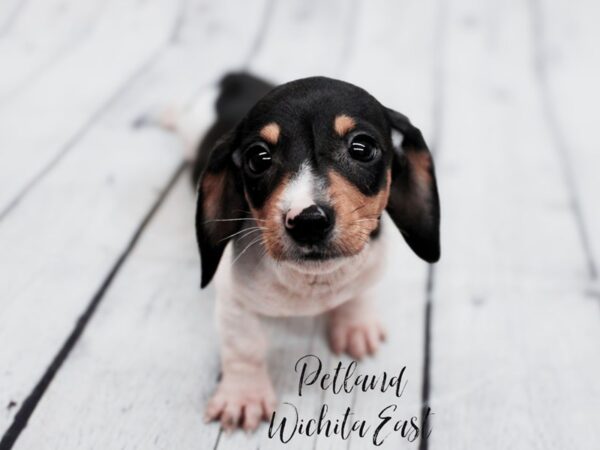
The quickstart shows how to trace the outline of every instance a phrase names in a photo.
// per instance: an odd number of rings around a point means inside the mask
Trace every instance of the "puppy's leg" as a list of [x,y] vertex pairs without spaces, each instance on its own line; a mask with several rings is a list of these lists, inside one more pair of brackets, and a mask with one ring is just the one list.
[[355,359],[362,359],[365,355],[375,353],[379,347],[379,343],[385,339],[385,331],[377,317],[372,301],[367,294],[361,294],[360,296],[339,306],[328,313],[328,330],[330,345],[333,352],[337,354],[345,352]]
[[222,296],[218,298],[217,317],[221,341],[222,376],[216,391],[208,404],[205,415],[205,420],[220,420],[224,429],[229,430],[241,426],[246,430],[255,430],[262,419],[268,420],[275,407],[276,401],[274,391],[267,370],[266,360],[267,342],[258,317],[227,296]]

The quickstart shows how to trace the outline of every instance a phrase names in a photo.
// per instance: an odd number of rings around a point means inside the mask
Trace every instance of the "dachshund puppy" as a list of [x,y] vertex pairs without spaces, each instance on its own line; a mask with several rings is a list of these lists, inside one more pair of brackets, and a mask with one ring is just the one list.
[[245,73],[227,75],[221,82],[221,92],[216,104],[217,120],[200,145],[194,171],[198,184],[196,226],[202,269],[202,288],[215,277],[217,296],[217,316],[221,342],[222,378],[206,410],[206,420],[220,420],[225,428],[256,429],[261,419],[269,417],[275,406],[275,397],[266,366],[267,340],[261,329],[260,316],[290,316],[327,314],[331,349],[359,358],[374,352],[385,334],[373,310],[370,290],[381,269],[385,243],[380,219],[385,210],[412,250],[428,263],[439,260],[439,203],[432,157],[421,134],[404,115],[383,106],[366,91],[348,83],[322,77],[300,79],[275,88]]

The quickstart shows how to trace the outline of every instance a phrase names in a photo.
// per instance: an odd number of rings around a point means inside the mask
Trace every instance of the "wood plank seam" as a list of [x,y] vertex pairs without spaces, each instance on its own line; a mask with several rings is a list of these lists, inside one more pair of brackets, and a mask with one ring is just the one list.
[[73,329],[37,384],[29,395],[21,405],[11,424],[0,441],[0,450],[10,450],[27,424],[37,405],[55,376],[67,358],[79,339],[117,274],[135,247],[147,226],[155,215],[187,166],[182,162],[143,219],[125,248],[103,281],[90,302],[77,321]]
[[189,1],[190,0],[180,0],[179,8],[178,13],[175,19],[174,24],[168,39],[167,42],[172,45],[177,44],[179,40],[181,30],[185,21],[185,15]]
[[0,27],[0,37],[2,37],[8,33],[14,24],[20,14],[28,2],[28,0],[21,0],[15,5],[5,21]]
[[[429,408],[431,380],[431,364],[432,342],[431,335],[433,300],[433,288],[435,280],[435,267],[429,264],[425,290],[426,292],[424,327],[424,349],[423,354],[422,377],[421,412],[421,420],[423,423],[423,418],[427,416],[427,409]],[[419,450],[428,450],[427,430],[423,429],[419,439]]]
[[561,163],[561,170],[567,189],[571,209],[573,213],[581,243],[591,281],[596,281],[598,277],[597,263],[593,254],[589,236],[589,231],[583,214],[578,187],[575,178],[571,152],[563,129],[558,119],[549,84],[548,75],[548,69],[544,52],[544,37],[545,33],[542,16],[542,6],[539,0],[529,0],[531,23],[533,33],[534,61],[534,71],[537,78],[542,104],[543,115]]
[[[260,22],[258,29],[262,31],[257,35],[250,47],[247,55],[240,66],[240,70],[249,71],[251,62],[252,62],[264,44],[264,38],[267,34],[275,6],[275,0],[267,0]],[[214,80],[213,82],[200,86],[192,96],[184,108],[185,110],[189,110],[196,102],[203,92],[211,88],[217,90],[219,87],[219,80]],[[144,119],[142,116],[138,122],[143,123]],[[177,39],[174,35],[175,41]]]
[[264,44],[264,40],[269,28],[275,7],[275,0],[268,0],[264,8],[259,27],[260,33],[258,33],[242,65],[242,69],[247,70]]
[[[497,348],[499,349],[498,354],[503,352],[517,353],[522,347],[531,346],[532,349],[537,345],[543,350],[537,353],[540,355],[540,361],[545,360],[544,363],[537,364],[544,364],[544,369],[552,364],[560,370],[561,366],[560,359],[553,350],[544,355],[544,350],[548,351],[543,344],[538,344],[535,341],[545,334],[541,331],[536,331],[536,325],[543,322],[546,327],[551,327],[551,314],[546,315],[540,314],[539,317],[539,322],[535,322],[538,318],[535,314],[537,308],[541,310],[551,307],[551,301],[540,303],[539,308],[538,305],[534,305],[529,301],[530,285],[526,290],[522,288],[520,284],[525,284],[531,282],[528,278],[529,272],[518,272],[520,267],[514,261],[510,261],[507,255],[511,250],[507,249],[505,255],[503,246],[495,244],[481,253],[489,260],[489,267],[493,269],[498,268],[502,265],[495,262],[504,258],[511,263],[505,263],[503,268],[508,267],[507,272],[510,271],[511,281],[504,278],[502,273],[495,274],[493,270],[487,270],[490,272],[482,272],[487,275],[486,279],[480,282],[477,278],[478,272],[469,273],[468,269],[460,274],[465,277],[465,288],[459,286],[455,291],[452,281],[449,281],[454,277],[459,278],[456,271],[456,267],[460,268],[460,264],[454,267],[445,265],[436,268],[436,278],[435,282],[436,290],[434,308],[431,325],[432,325],[433,352],[432,354],[433,362],[432,375],[433,373],[432,397],[431,401],[440,408],[441,412],[445,409],[444,418],[439,421],[445,423],[447,430],[439,429],[432,434],[436,437],[429,444],[430,448],[434,447],[445,448],[466,448],[470,442],[472,448],[486,448],[485,444],[482,446],[480,441],[485,440],[490,429],[499,432],[502,438],[506,429],[512,428],[512,423],[511,425],[504,423],[500,426],[495,426],[494,419],[503,417],[497,412],[502,410],[508,401],[512,401],[512,404],[506,408],[512,413],[516,408],[512,405],[519,405],[519,401],[514,398],[508,399],[498,394],[512,393],[519,389],[526,392],[527,398],[524,403],[523,410],[523,418],[519,421],[525,424],[526,430],[525,434],[521,429],[517,437],[522,441],[511,441],[515,446],[525,448],[532,443],[537,443],[540,448],[549,448],[554,446],[556,448],[568,448],[570,445],[565,445],[558,440],[552,443],[552,438],[549,438],[550,434],[546,434],[543,426],[535,419],[537,414],[542,415],[548,410],[552,410],[554,404],[550,404],[551,401],[547,400],[552,395],[547,392],[542,391],[543,387],[538,391],[532,389],[531,384],[537,386],[537,380],[539,379],[538,372],[534,372],[530,367],[535,367],[535,363],[528,367],[527,363],[529,362],[527,356],[532,356],[523,350],[524,357],[522,362],[517,358],[508,357],[503,360],[498,357],[499,363],[496,368],[491,364],[487,364],[488,361],[484,359],[487,351],[493,352],[494,348],[494,343],[490,338],[498,338]],[[453,92],[464,93],[470,90],[465,87],[468,83],[461,84],[452,82],[457,79],[470,81],[477,80],[482,80],[486,83],[484,88],[489,89],[489,85],[496,87],[510,86],[504,94],[507,98],[503,98],[505,104],[503,104],[496,98],[491,98],[480,102],[481,95],[477,95],[478,91],[474,89],[473,99],[473,104],[467,103],[469,106],[463,109],[470,109],[470,114],[477,114],[477,112],[473,113],[471,111],[486,111],[485,107],[476,108],[477,106],[489,104],[490,117],[494,117],[493,113],[498,112],[499,117],[504,118],[509,115],[507,112],[511,112],[513,117],[515,117],[513,109],[517,105],[519,106],[525,104],[526,106],[533,105],[530,109],[523,108],[528,115],[540,117],[532,120],[531,124],[528,122],[520,129],[531,129],[533,134],[538,131],[539,136],[534,142],[538,144],[538,142],[545,142],[548,137],[547,141],[552,145],[555,145],[556,139],[554,132],[563,133],[563,143],[572,144],[564,138],[569,136],[566,132],[567,128],[562,124],[561,130],[547,130],[556,126],[557,120],[560,116],[559,112],[562,111],[556,106],[560,103],[548,101],[554,99],[549,94],[555,91],[550,90],[552,77],[552,68],[551,61],[541,68],[548,71],[548,73],[533,73],[541,67],[534,68],[530,61],[532,55],[537,58],[541,57],[539,51],[544,49],[539,45],[533,45],[534,51],[530,51],[526,46],[522,47],[526,49],[521,53],[509,51],[511,44],[514,46],[514,42],[510,41],[505,41],[506,34],[522,31],[525,36],[531,35],[532,30],[531,23],[532,18],[527,18],[524,25],[521,19],[525,17],[522,13],[518,16],[510,15],[503,17],[504,21],[503,25],[495,25],[495,19],[492,19],[488,22],[484,22],[480,17],[490,18],[494,17],[494,12],[498,13],[500,3],[496,3],[496,8],[488,10],[483,13],[478,8],[472,6],[478,4],[475,2],[468,2],[469,8],[458,9],[458,12],[454,12],[451,23],[453,30],[446,39],[450,44],[445,47],[445,51],[448,55],[455,54],[459,55],[462,53],[468,57],[471,55],[469,50],[473,50],[473,60],[469,62],[463,62],[463,67],[469,67],[469,65],[479,65],[484,66],[488,58],[493,61],[487,69],[479,71],[474,75],[472,80],[461,72],[458,77],[454,78],[452,68],[456,69],[455,65],[451,62],[452,58],[446,57],[446,76],[449,77],[446,85],[449,92],[446,98],[446,108],[450,103],[450,99],[460,97],[460,95],[452,95]],[[568,278],[569,288],[554,297],[556,298],[557,310],[556,315],[562,315],[569,318],[574,317],[569,315],[571,306],[575,309],[581,297],[577,292],[580,286],[581,278],[578,274],[585,273],[585,264],[577,264],[578,262],[585,263],[585,259],[581,255],[577,254],[579,249],[578,240],[581,240],[582,236],[575,236],[573,233],[575,246],[570,246],[570,248],[566,248],[571,255],[576,255],[575,264],[570,266],[567,261],[562,262],[561,260],[567,260],[566,256],[565,248],[562,248],[563,252],[557,250],[554,254],[561,255],[557,258],[558,263],[551,267],[556,268],[560,271],[564,270],[566,273],[569,269],[574,268],[575,278]],[[568,188],[564,184],[561,175],[565,176],[565,167],[556,167],[556,172],[553,171],[555,165],[561,163],[561,157],[566,158],[572,157],[574,162],[576,161],[574,148],[571,146],[569,153],[569,148],[558,149],[559,152],[564,151],[563,155],[559,156],[545,153],[551,157],[545,156],[538,166],[548,168],[545,164],[549,161],[552,164],[547,172],[557,173],[558,189],[553,187],[556,192],[552,191],[548,198],[557,199],[561,199],[561,206],[565,205],[569,206],[569,197],[573,195],[582,194],[581,190],[578,191],[574,189],[572,193],[567,193]],[[468,152],[458,149],[458,158],[443,158],[445,165],[444,169],[446,173],[444,178],[448,179],[452,179],[457,186],[465,183],[462,180],[468,179],[469,174],[474,175],[479,170],[489,170],[489,161],[494,161],[492,153],[486,150],[490,154],[477,157],[477,165],[480,167],[475,167],[475,162],[471,163],[464,163],[464,167],[468,167],[464,179],[462,174],[447,174],[451,171],[448,161],[452,161],[458,165],[459,158],[469,156]],[[482,35],[495,33],[493,38],[490,37],[490,41],[494,41],[495,45],[490,49],[483,46],[473,45],[474,49],[462,47],[460,44],[464,44],[468,39],[472,42],[476,41],[476,34],[470,35],[470,31],[465,31],[468,27],[464,25],[459,25],[459,17],[468,17],[468,14],[474,14],[471,20],[480,25],[483,23],[494,30],[491,33],[489,29],[484,30],[478,29],[477,33]],[[513,392],[509,389],[498,388],[497,384],[497,380],[487,381],[487,386],[478,383],[478,375],[488,376],[494,368],[494,373],[505,371],[520,374],[522,370],[531,374],[535,373],[534,376],[516,375],[515,379],[519,381],[514,383],[515,387]],[[492,76],[488,76],[490,69],[497,69],[501,64],[506,66],[507,60],[503,59],[507,54],[511,56],[508,62],[513,62],[513,57],[518,62],[525,61],[520,70],[523,72],[519,78],[515,80],[509,77],[506,77],[507,73],[502,73],[500,78],[502,81],[502,85],[499,81],[496,85]],[[582,231],[574,228],[571,214],[572,208],[561,209],[559,214],[553,215],[551,211],[547,214],[550,222],[555,218],[556,223],[565,221],[568,226],[564,228],[575,233]],[[445,125],[443,135],[444,147],[443,155],[453,153],[450,142],[460,145],[460,132],[456,133],[451,132],[452,127]],[[520,315],[521,310],[525,310],[529,306],[530,312],[534,312],[534,321],[529,317],[527,323],[522,323],[529,328],[521,328],[513,333],[511,329],[512,324],[520,323],[511,316]],[[482,313],[486,308],[482,305],[487,301],[482,294],[486,289],[489,290],[488,296],[493,298],[497,302],[493,307],[497,308],[494,312],[504,313],[505,317],[495,317],[493,312]],[[518,201],[510,202],[511,198],[520,199],[520,193],[517,192],[505,197],[506,202],[502,205],[507,212],[519,211],[519,206]],[[568,397],[572,394],[566,387],[572,384],[577,384],[577,380],[573,383],[572,379],[566,378],[565,388],[561,388],[559,383],[552,383],[552,389],[560,392],[561,397]],[[517,97],[513,92],[513,88],[518,94],[523,87],[531,92],[531,87],[535,88],[534,94],[526,100],[513,101],[513,96]],[[474,254],[467,254],[464,258],[466,268],[472,270],[477,266],[478,258],[483,259],[480,255]],[[542,279],[544,284],[540,284],[531,289],[531,291],[538,292],[544,292],[546,282],[551,280],[552,274],[540,271],[543,277]],[[464,389],[463,386],[468,386],[471,390],[468,400],[466,394],[456,395],[450,402],[448,399],[440,400],[445,396],[456,394],[459,389]],[[490,183],[486,194],[498,191],[501,185],[497,179]],[[465,327],[470,329],[462,334],[461,334],[459,322],[460,319],[468,320],[472,319],[474,320]],[[593,390],[590,388],[590,402],[586,403],[585,389],[582,397],[578,397],[577,401],[583,405],[590,405],[593,398]],[[455,105],[454,108],[450,108],[448,112],[444,109],[443,111],[447,121],[450,121],[452,115],[451,110],[461,112],[461,108]],[[555,332],[557,340],[563,340],[568,341],[570,336],[566,334],[561,335],[560,331],[557,328]],[[517,186],[521,188],[528,188],[527,182],[522,177],[512,186]],[[514,305],[503,304],[505,299],[506,301],[519,299],[522,295],[523,304]],[[465,362],[469,356],[475,361],[472,368],[470,365],[465,365],[461,368],[460,362]],[[535,86],[541,82],[540,75],[548,76],[547,86]],[[532,262],[523,263],[523,268],[536,267],[535,257]],[[469,340],[482,340],[484,344],[473,344],[472,348],[468,348]],[[576,363],[569,366],[581,373],[586,372],[589,366],[580,366],[579,368],[586,367],[586,370],[578,370]],[[476,145],[472,139],[470,143],[473,151],[480,150],[475,146],[481,142],[485,145],[485,141],[480,140]],[[554,124],[542,115],[549,113],[554,114]],[[468,114],[467,117],[461,117],[457,122],[469,123],[471,118]],[[560,415],[560,407],[561,403],[556,402],[559,406],[556,411],[549,412],[547,417],[551,417],[555,413]],[[449,304],[453,302],[439,301],[444,299],[446,300],[460,300],[456,303],[462,302],[462,306]],[[525,164],[531,164],[528,168],[535,167],[535,162],[524,157]],[[456,214],[463,217],[463,221],[468,220],[469,213],[462,212]],[[444,344],[444,339],[460,335],[462,339],[454,339]],[[537,147],[536,152],[536,157],[543,153],[539,151],[543,145],[532,145],[532,147]],[[509,257],[518,260],[519,256],[519,251],[512,250],[514,253]],[[452,382],[448,382],[449,372],[455,372]],[[571,439],[571,432],[566,432],[566,439],[568,443]],[[473,247],[480,245],[485,245],[485,239],[480,242],[474,243]],[[574,333],[574,336],[581,337],[585,340],[584,332],[579,334]],[[492,128],[495,132],[502,131],[501,126],[496,130],[496,123]],[[498,167],[498,171],[511,167],[509,163],[506,167]],[[492,331],[488,331],[490,324],[497,327]],[[531,430],[532,437],[527,439],[526,434]],[[449,323],[453,318],[458,319],[451,326]],[[448,138],[448,145],[445,144],[447,140],[446,133],[453,137]],[[510,286],[512,282],[519,283],[519,286]],[[497,223],[498,216],[492,216],[495,223]],[[547,95],[549,96],[541,101],[539,97]],[[480,201],[483,200],[483,195],[475,198]],[[585,208],[584,197],[582,195],[581,202]],[[456,431],[462,425],[465,430],[462,431]],[[487,124],[487,119],[481,121],[483,125]],[[462,343],[468,344],[463,349],[460,344]],[[542,406],[541,410],[541,414],[537,410],[538,406]],[[541,123],[541,127],[534,129],[538,123]],[[459,232],[465,230],[460,230],[456,228],[455,235]],[[494,332],[500,329],[504,334]],[[453,257],[460,263],[461,258]],[[580,265],[583,270],[576,272]],[[542,93],[541,89],[547,89],[546,93]],[[545,111],[548,107],[552,108],[552,111]],[[547,216],[539,214],[538,218]],[[528,42],[524,39],[520,39],[521,42]],[[576,172],[571,172],[571,176],[578,173]],[[476,176],[474,176],[474,181],[478,181]],[[462,251],[462,249],[456,248],[454,250]],[[510,362],[514,362],[512,367],[510,367]],[[488,344],[486,337],[491,340]],[[561,432],[555,433],[560,437]],[[448,353],[450,349],[452,349],[450,356]],[[480,443],[473,445],[473,441]],[[450,188],[450,195],[452,195],[451,185]],[[472,296],[472,298],[468,299],[467,295]],[[483,415],[485,419],[479,420]],[[522,197],[527,197],[526,192]],[[556,419],[551,422],[556,424]],[[516,59],[519,56],[524,59]],[[507,184],[513,182],[510,179]],[[471,203],[470,208],[475,207]],[[465,428],[463,424],[469,424]],[[492,135],[495,133],[491,132],[488,134]],[[578,186],[574,185],[571,187],[575,188]],[[541,198],[539,194],[535,197]],[[562,202],[564,196],[566,201]],[[569,403],[566,399],[565,405]],[[528,313],[524,312],[523,317]],[[531,103],[526,103],[528,99]],[[480,134],[485,136],[485,132]],[[573,164],[573,168],[578,167]],[[589,231],[594,230],[589,227]],[[523,257],[524,261],[528,257]],[[487,50],[492,50],[488,53],[487,54]],[[592,233],[591,238],[595,237]],[[580,224],[585,225],[583,221]],[[483,434],[481,431],[487,431]],[[539,38],[539,34],[535,37]],[[506,162],[505,158],[502,162]],[[548,180],[549,176],[544,180]],[[539,247],[543,248],[543,244]],[[566,275],[563,279],[567,279]],[[504,323],[500,322],[504,319]],[[476,418],[475,422],[472,418]],[[577,432],[574,434],[582,434]],[[478,34],[477,37],[482,37]],[[482,153],[485,150],[481,149]],[[484,184],[482,187],[489,184]],[[499,292],[500,288],[503,291]],[[528,327],[531,323],[531,328]],[[482,428],[482,423],[485,424]],[[455,64],[457,66],[462,64]],[[497,108],[498,111],[493,110]],[[483,168],[484,165],[488,167]],[[455,196],[455,203],[457,197]],[[567,409],[563,407],[562,410]],[[475,127],[479,128],[476,124]],[[547,361],[553,361],[552,363]],[[449,369],[448,371],[443,369]]]
[[57,165],[81,139],[96,122],[114,103],[120,99],[135,82],[140,77],[154,64],[162,52],[163,48],[157,51],[130,77],[126,81],[98,110],[90,116],[89,120],[63,145],[61,150],[36,174],[25,184],[17,194],[6,206],[0,213],[0,222],[8,216],[18,205],[25,196]]
[[[11,90],[0,97],[0,101],[4,102],[8,102],[15,97],[17,97],[25,91],[29,84],[33,83],[37,79],[43,74],[69,55],[72,51],[76,49],[83,39],[91,34],[96,25],[101,15],[102,8],[106,7],[107,3],[102,3],[94,16],[95,22],[88,23],[86,31],[78,36],[73,36],[72,41],[58,47],[51,57],[33,71],[24,76]],[[3,35],[0,32],[0,37]]]
[[[351,59],[352,51],[356,38],[357,34],[352,32],[347,32],[340,53],[338,62],[336,72],[340,74],[347,72],[347,65]],[[361,15],[362,4],[362,0],[351,0],[350,3],[349,10],[353,13],[348,15],[346,29],[352,31],[358,22],[357,18]]]
[[[434,89],[433,100],[433,114],[432,135],[430,139],[430,150],[434,158],[438,156],[443,126],[444,79],[443,64],[443,45],[447,21],[447,3],[443,0],[439,0],[437,4],[434,50],[433,85]],[[427,415],[427,411],[430,406],[430,395],[432,379],[431,367],[432,361],[432,327],[434,303],[433,293],[435,284],[435,266],[430,264],[428,268],[425,293],[424,343],[422,373],[421,416],[421,421]],[[419,450],[428,450],[429,446],[427,436],[428,430],[422,430],[419,440]]]

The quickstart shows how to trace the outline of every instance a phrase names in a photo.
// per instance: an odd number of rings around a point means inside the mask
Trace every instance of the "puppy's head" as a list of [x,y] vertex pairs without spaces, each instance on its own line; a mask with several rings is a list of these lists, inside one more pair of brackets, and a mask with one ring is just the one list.
[[300,265],[355,255],[378,235],[381,215],[385,208],[407,242],[417,255],[429,262],[437,261],[440,255],[439,234],[439,204],[432,158],[421,134],[402,114],[386,108],[364,90],[344,82],[319,77],[294,81],[274,89],[255,105],[241,122],[214,147],[199,182],[196,226],[202,261],[202,287],[212,279],[228,239],[240,230],[245,218],[254,218],[262,245],[272,258]]

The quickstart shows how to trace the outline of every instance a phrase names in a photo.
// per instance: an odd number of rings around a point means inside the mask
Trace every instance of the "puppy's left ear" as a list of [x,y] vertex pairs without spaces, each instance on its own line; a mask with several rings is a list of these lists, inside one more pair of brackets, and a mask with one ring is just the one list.
[[201,259],[202,270],[201,287],[204,288],[213,278],[225,248],[232,235],[241,229],[245,212],[248,208],[244,195],[242,181],[232,157],[234,150],[234,140],[235,132],[232,131],[217,142],[210,154],[198,181],[196,220],[196,233]]
[[386,108],[386,114],[392,129],[400,133],[403,137],[401,145],[394,143],[394,153],[392,161],[392,179],[388,204],[386,209],[411,249],[421,258],[430,263],[438,261],[440,257],[440,207],[433,161],[431,154],[419,129],[413,126],[407,117],[393,110]]

